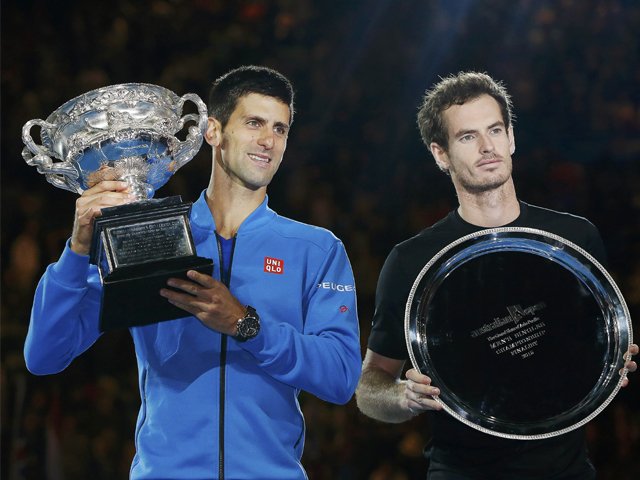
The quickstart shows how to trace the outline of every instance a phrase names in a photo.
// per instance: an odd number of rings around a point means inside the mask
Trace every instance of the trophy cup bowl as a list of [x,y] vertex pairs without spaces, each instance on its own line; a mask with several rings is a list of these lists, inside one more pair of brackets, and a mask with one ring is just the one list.
[[[212,260],[197,256],[189,225],[190,203],[183,202],[179,196],[153,200],[156,190],[163,186],[177,170],[192,159],[201,147],[208,117],[206,106],[198,96],[191,93],[180,96],[161,86],[139,83],[128,83],[97,88],[66,102],[44,120],[32,119],[23,126],[22,135],[25,146],[22,155],[27,164],[35,167],[54,186],[80,194],[103,180],[119,180],[127,182],[137,201],[118,207],[105,208],[95,221],[90,256],[91,263],[97,265],[103,287],[100,326],[101,330],[142,325],[183,317],[189,315],[169,303],[157,293],[171,276],[183,276],[190,269],[212,273]],[[181,114],[187,101],[194,102],[198,113]],[[40,127],[40,143],[35,142],[30,133],[34,126]],[[189,125],[184,141],[176,137]]]
[[514,227],[504,227],[480,231],[457,240],[437,253],[419,273],[410,292],[405,311],[405,337],[412,364],[417,370],[430,376],[441,392],[437,400],[450,415],[467,425],[490,435],[519,440],[532,440],[553,437],[580,427],[595,417],[612,401],[623,381],[624,355],[632,343],[632,330],[629,312],[623,297],[610,275],[590,254],[562,237],[537,229]]

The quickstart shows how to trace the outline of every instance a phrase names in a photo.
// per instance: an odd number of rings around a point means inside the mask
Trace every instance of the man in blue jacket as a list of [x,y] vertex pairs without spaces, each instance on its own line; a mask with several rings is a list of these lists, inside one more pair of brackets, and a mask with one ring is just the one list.
[[[208,127],[204,138],[212,147],[212,172],[208,187],[192,207],[191,226],[198,255],[216,259],[212,277],[191,270],[186,279],[173,279],[158,293],[185,311],[185,318],[130,329],[137,357],[141,403],[135,434],[136,452],[131,469],[131,479],[302,479],[307,477],[300,462],[304,443],[304,421],[297,398],[301,389],[333,403],[345,403],[352,397],[360,374],[361,361],[354,278],[343,244],[329,231],[281,217],[268,207],[266,190],[282,160],[294,112],[292,85],[282,74],[268,68],[249,66],[232,70],[215,81],[210,91]],[[58,262],[49,266],[37,288],[25,350],[26,366],[35,374],[59,373],[99,338],[98,314],[101,291],[98,273],[88,257],[93,221],[102,208],[131,202],[125,182],[104,181],[85,191],[77,201],[73,234]]]

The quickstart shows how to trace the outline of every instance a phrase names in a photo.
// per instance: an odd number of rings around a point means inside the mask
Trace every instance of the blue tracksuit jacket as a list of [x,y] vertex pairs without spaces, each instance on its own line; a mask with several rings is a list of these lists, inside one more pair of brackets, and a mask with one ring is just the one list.
[[[304,421],[297,398],[301,389],[329,402],[346,403],[354,393],[360,373],[361,358],[353,274],[343,244],[329,231],[280,217],[267,206],[267,198],[239,227],[232,258],[229,289],[242,303],[254,306],[262,318],[260,335],[243,343],[207,328],[193,316],[130,329],[137,357],[141,403],[135,434],[136,453],[131,469],[131,479],[300,479],[307,478],[300,462],[304,443]],[[59,373],[96,341],[100,334],[98,324],[101,287],[96,267],[89,264],[88,257],[75,254],[67,246],[58,262],[49,266],[37,288],[25,350],[27,369],[36,374]],[[214,222],[203,193],[191,210],[191,227],[198,255],[215,259],[214,277],[220,279],[220,263]]]

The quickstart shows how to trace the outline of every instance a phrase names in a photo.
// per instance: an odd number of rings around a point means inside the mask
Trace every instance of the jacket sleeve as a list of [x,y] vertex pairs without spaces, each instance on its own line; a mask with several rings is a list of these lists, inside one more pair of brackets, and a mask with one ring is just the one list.
[[322,263],[315,273],[307,298],[303,299],[304,307],[304,331],[300,332],[287,322],[262,322],[260,334],[253,339],[242,343],[242,348],[252,353],[266,372],[277,380],[310,393],[329,402],[343,404],[349,401],[353,395],[360,375],[362,362],[354,278],[346,252],[342,243],[337,240],[332,249],[325,253]]
[[99,338],[100,285],[96,268],[90,266],[88,256],[77,255],[67,245],[59,260],[47,268],[36,289],[29,327],[25,343],[24,354],[28,370],[34,374],[41,375],[57,373],[63,370],[78,356],[88,349]]

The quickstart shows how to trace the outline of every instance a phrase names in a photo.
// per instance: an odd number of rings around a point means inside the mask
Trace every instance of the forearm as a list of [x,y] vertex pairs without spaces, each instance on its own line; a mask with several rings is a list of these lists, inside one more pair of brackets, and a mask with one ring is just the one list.
[[[298,306],[296,298],[285,299],[292,302],[287,314],[276,302],[269,306],[255,305],[258,311],[264,313],[261,331],[256,338],[245,343],[244,348],[252,353],[264,371],[277,380],[333,403],[344,404],[353,397],[362,368],[362,360],[358,317],[353,274],[343,245],[333,237],[329,249],[312,249],[306,268],[311,276],[304,282],[307,286]],[[340,290],[327,287],[330,283],[341,286]]]
[[36,290],[29,328],[24,349],[25,360],[28,368],[31,372],[39,375],[56,373],[67,367],[73,359],[86,350],[99,336],[98,324],[99,300],[99,292],[89,286],[87,280],[88,260],[77,257],[67,248],[58,263],[48,267]]
[[304,334],[295,330],[291,325],[285,323],[275,324],[264,323],[259,335],[254,339],[244,343],[243,347],[254,355],[265,372],[277,380],[310,393],[324,400],[334,403],[343,404],[350,400],[355,390],[361,370],[361,354],[357,327],[348,328],[346,325],[317,334]]
[[398,379],[381,369],[373,367],[365,367],[362,372],[362,375],[356,391],[356,397],[357,405],[362,413],[374,419],[385,422],[392,423],[400,423],[411,419],[413,415],[406,406],[404,398],[405,386],[406,381]]

